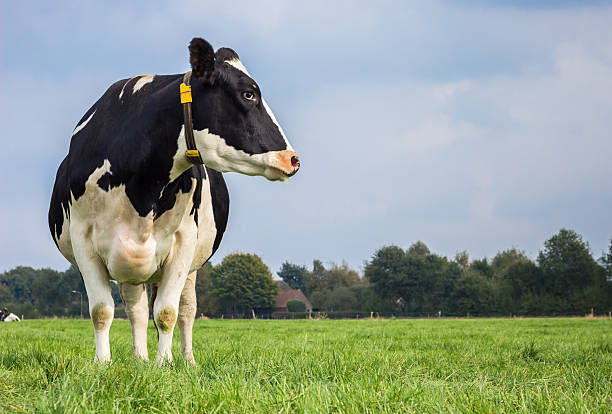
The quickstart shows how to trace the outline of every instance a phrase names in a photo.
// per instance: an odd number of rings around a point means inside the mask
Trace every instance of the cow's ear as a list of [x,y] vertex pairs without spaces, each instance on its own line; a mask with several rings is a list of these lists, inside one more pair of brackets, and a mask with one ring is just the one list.
[[215,54],[211,45],[205,40],[201,38],[193,38],[189,44],[190,60],[193,75],[199,78],[208,77],[213,73],[214,69]]
[[217,61],[221,62],[233,60],[238,60],[240,59],[237,53],[232,49],[223,47],[218,49],[215,55]]

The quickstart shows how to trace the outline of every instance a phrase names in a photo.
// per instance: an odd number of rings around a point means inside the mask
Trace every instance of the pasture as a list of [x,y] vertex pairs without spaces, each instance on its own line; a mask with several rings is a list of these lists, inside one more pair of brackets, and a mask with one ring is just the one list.
[[[182,362],[177,328],[173,344],[174,364],[161,367],[132,359],[131,331],[127,320],[114,320],[111,330],[112,365],[100,366],[93,363],[94,347],[91,322],[87,320],[30,320],[20,323],[0,323],[0,412],[215,412],[340,412],[344,413],[383,412],[612,412],[612,319],[565,319],[352,320],[342,321],[320,320],[258,321],[242,320],[197,320],[194,327],[194,351],[198,366],[190,367]],[[148,334],[150,358],[154,359],[156,347],[155,332],[151,325]]]

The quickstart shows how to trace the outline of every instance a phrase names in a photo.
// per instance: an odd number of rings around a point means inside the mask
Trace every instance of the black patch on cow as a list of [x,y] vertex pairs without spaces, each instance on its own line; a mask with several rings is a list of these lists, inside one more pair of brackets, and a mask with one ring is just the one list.
[[101,176],[97,182],[97,185],[103,190],[108,192],[110,190],[111,186],[110,179],[111,181],[111,174],[112,173],[108,172]]
[[202,184],[203,180],[206,180],[206,173],[203,166],[199,165],[194,165],[192,168],[192,172],[196,179],[196,187],[192,199],[193,205],[189,215],[194,215],[194,218],[196,225],[199,225],[198,215],[198,211],[201,203],[202,193]]
[[176,199],[179,192],[185,194],[191,191],[193,184],[192,180],[190,176],[191,170],[187,170],[187,174],[183,173],[175,180],[167,184],[163,189],[159,197],[154,204],[153,211],[155,220],[161,216],[166,211],[170,210],[176,203]]
[[[87,125],[72,137],[69,153],[60,166],[58,170],[49,212],[49,223],[52,234],[60,235],[63,222],[62,208],[69,212],[71,195],[77,200],[84,194],[86,181],[96,169],[103,166],[106,159],[110,162],[111,171],[102,175],[96,184],[105,191],[124,184],[127,196],[139,215],[144,217],[152,211],[159,216],[170,207],[167,199],[158,199],[162,189],[169,183],[169,174],[178,145],[177,138],[183,124],[178,85],[182,79],[181,75],[155,76],[147,91],[140,90],[134,94],[132,86],[126,86],[120,102],[119,95],[124,85],[131,79],[125,79],[115,83],[104,94],[86,113],[77,125],[81,124],[95,111]],[[191,188],[191,180],[178,180],[172,191],[183,191],[186,187]],[[164,196],[170,198],[177,196],[167,191]]]
[[217,232],[214,241],[211,256],[215,253],[219,246],[227,226],[229,211],[229,195],[226,184],[221,173],[206,166],[206,170],[209,180],[214,219]]
[[199,78],[208,77],[214,70],[215,53],[212,47],[208,42],[201,38],[193,38],[189,45],[190,58],[190,62],[192,69],[192,74]]
[[[260,89],[254,80],[241,71],[226,63],[217,62],[215,72],[215,84],[211,87],[199,79],[193,79],[192,86],[193,101],[192,105],[194,130],[201,130],[208,129],[211,133],[221,136],[228,145],[249,154],[259,154],[274,151],[279,151],[287,149],[287,145],[279,129],[267,112],[262,102]],[[256,96],[256,101],[248,101],[242,96],[246,91]]]
[[216,60],[219,62],[223,62],[228,60],[232,60],[234,59],[239,60],[239,57],[237,53],[233,50],[232,49],[223,47],[224,48],[219,48],[215,54]]
[[62,227],[64,219],[64,212],[66,212],[67,217],[70,218],[70,200],[69,185],[67,180],[68,176],[64,173],[67,160],[67,156],[61,163],[57,173],[49,208],[48,217],[50,231],[57,247],[56,235],[58,240],[62,233]]

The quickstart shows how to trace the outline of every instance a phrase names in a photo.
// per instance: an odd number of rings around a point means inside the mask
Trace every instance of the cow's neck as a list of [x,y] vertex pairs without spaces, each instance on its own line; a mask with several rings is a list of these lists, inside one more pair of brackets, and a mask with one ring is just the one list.
[[[177,150],[173,153],[172,162],[172,166],[169,173],[169,178],[171,182],[175,180],[183,173],[188,170],[194,165],[185,155],[187,150],[186,132],[187,128],[190,128],[193,134],[193,122],[189,125],[189,121],[184,117],[183,106],[180,102],[180,98],[177,98],[176,104],[176,108],[180,110],[179,123],[180,127],[180,131],[177,136],[171,137],[172,145]],[[197,88],[201,87],[199,80],[195,77],[190,77],[190,83],[192,88]],[[179,86],[175,85],[176,92],[179,92]],[[183,81],[183,77],[179,81],[179,85]]]
[[183,114],[179,98],[179,85],[182,80],[182,76],[159,92],[157,96],[148,103],[156,108],[156,126],[149,131],[147,148],[141,158],[141,162],[136,173],[131,178],[133,191],[138,191],[137,199],[144,201],[138,209],[141,216],[147,215],[151,208],[157,216],[160,212],[160,206],[171,202],[179,188],[184,186],[183,180],[178,178],[193,165],[184,158],[186,144],[184,139]]
[[172,181],[176,180],[180,175],[191,168],[194,164],[185,157],[185,153],[187,148],[185,137],[185,124],[181,128],[177,141],[176,140],[177,149],[173,156],[172,165],[169,175],[169,180]]

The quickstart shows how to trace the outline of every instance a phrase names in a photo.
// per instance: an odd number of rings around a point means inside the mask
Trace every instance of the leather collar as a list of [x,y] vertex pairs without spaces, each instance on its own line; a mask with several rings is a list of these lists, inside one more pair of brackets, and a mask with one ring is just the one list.
[[183,79],[183,83],[180,84],[180,99],[183,107],[184,121],[184,132],[187,150],[186,149],[185,156],[188,161],[194,164],[204,164],[199,151],[196,147],[193,130],[193,123],[191,105],[192,100],[190,80],[192,71],[185,72]]

